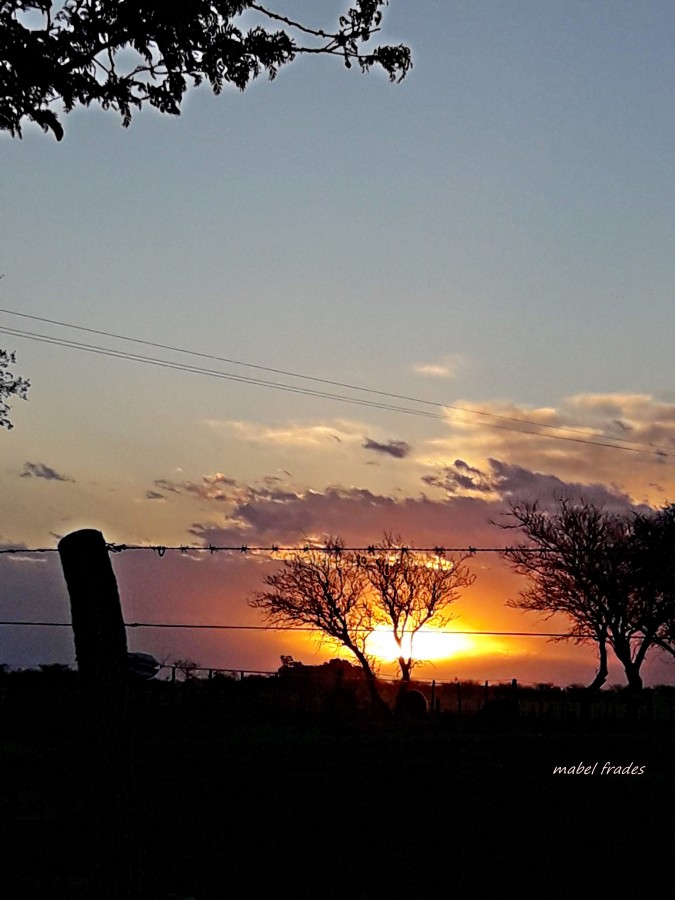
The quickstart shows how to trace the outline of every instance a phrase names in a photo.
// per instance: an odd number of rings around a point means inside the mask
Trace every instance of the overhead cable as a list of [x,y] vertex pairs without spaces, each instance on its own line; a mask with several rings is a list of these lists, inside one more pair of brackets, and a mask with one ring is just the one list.
[[[493,427],[498,427],[493,421],[508,422],[517,425],[525,425],[558,433],[551,436],[559,440],[573,440],[567,434],[584,435],[583,443],[592,443],[600,446],[626,450],[634,447],[663,456],[674,456],[666,448],[628,438],[617,438],[603,434],[598,436],[616,443],[608,444],[590,440],[587,431],[569,426],[536,421],[492,412],[379,390],[361,385],[308,375],[202,352],[98,329],[19,312],[14,310],[0,308],[0,313],[89,333],[173,352],[285,376],[388,398],[481,417]],[[163,364],[170,368],[174,367],[166,361],[130,354],[126,356],[123,352],[66,341],[62,343],[58,340],[10,329],[6,331],[0,327],[0,331],[35,340],[42,339],[63,346],[127,358],[156,365]],[[294,386],[244,377],[186,365],[185,370],[201,374],[241,381],[245,383],[294,391]],[[372,405],[356,399],[335,394],[296,389],[295,392],[364,405]],[[416,414],[407,407],[373,404],[374,407]],[[517,428],[507,428],[526,434],[539,434],[543,437],[550,436],[545,433],[524,431]],[[444,415],[430,415],[431,418],[446,419]],[[179,364],[175,364],[176,368],[184,368]],[[456,421],[470,423],[462,419]]]
[[[319,628],[307,626],[217,624],[195,623],[124,622],[126,628],[186,629],[193,630],[222,630],[245,631],[289,632],[323,633]],[[459,630],[422,628],[415,633],[470,636],[540,637],[557,638],[576,638],[569,633],[503,631]],[[72,622],[58,622],[11,620],[2,620],[0,626],[47,627],[61,627],[72,628]],[[370,631],[370,629],[354,629],[358,631]]]
[[[465,425],[477,425],[475,421],[461,416],[468,415],[511,421],[539,428],[549,428],[547,432],[527,430],[515,425],[501,424],[497,421],[486,421],[488,427],[544,438],[637,453],[648,453],[663,458],[675,456],[663,447],[602,434],[603,441],[571,436],[571,434],[588,434],[581,430],[498,415],[435,402],[406,397],[321,379],[311,379],[384,396],[403,399],[408,402],[433,405],[452,412],[444,415],[426,410],[371,400],[279,382],[254,378],[129,352],[1,326],[0,333],[38,342],[173,370],[188,372],[250,385],[264,387],[302,395],[309,396],[444,421],[450,420]],[[293,377],[310,378],[290,373],[285,373]],[[193,353],[175,348],[165,347],[180,352]]]

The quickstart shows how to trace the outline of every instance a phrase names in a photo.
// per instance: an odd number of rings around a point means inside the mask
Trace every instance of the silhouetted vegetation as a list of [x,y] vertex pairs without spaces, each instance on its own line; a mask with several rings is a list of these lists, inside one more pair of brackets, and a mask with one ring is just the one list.
[[649,635],[658,647],[675,657],[675,504],[670,504],[656,511],[634,513],[632,524],[631,540],[627,551],[629,564],[632,568],[636,593],[635,610],[643,634]]
[[[124,127],[129,125],[133,111],[149,104],[161,112],[177,116],[187,87],[207,82],[218,95],[227,83],[243,90],[263,72],[272,80],[280,68],[303,54],[338,56],[348,68],[355,64],[364,72],[377,65],[393,80],[403,79],[412,65],[409,49],[403,45],[362,48],[380,28],[382,10],[389,0],[355,0],[331,31],[309,27],[285,15],[283,7],[278,11],[248,0],[191,0],[187,2],[156,2],[150,0],[122,3],[112,0],[67,0],[63,5],[47,0],[4,0],[0,5],[0,53],[3,89],[0,99],[0,128],[20,137],[24,117],[51,131],[59,141],[64,132],[52,105],[58,100],[67,112],[94,102],[120,113]],[[239,18],[250,9],[266,26],[244,27]],[[41,15],[41,28],[24,20],[26,11]]]
[[415,663],[413,652],[415,635],[426,625],[444,626],[450,619],[449,607],[459,596],[461,589],[473,583],[475,576],[469,572],[463,558],[442,555],[432,556],[403,545],[401,539],[387,536],[366,554],[346,550],[342,539],[330,539],[326,548],[308,548],[288,555],[277,572],[265,578],[265,583],[271,590],[256,592],[249,601],[253,607],[262,610],[268,623],[285,626],[302,625],[315,628],[324,636],[334,640],[351,652],[363,669],[375,704],[379,704],[375,687],[376,661],[368,646],[368,640],[376,629],[382,629],[391,634],[399,653],[398,661],[403,684],[408,683]]
[[596,643],[599,661],[598,671],[590,687],[595,690],[603,685],[608,675],[607,648],[611,648],[625,670],[629,688],[642,690],[641,668],[649,650],[656,646],[672,651],[673,623],[675,619],[674,507],[652,512],[611,513],[588,502],[576,504],[561,498],[553,511],[541,508],[537,503],[512,504],[510,514],[517,524],[499,527],[519,529],[528,540],[503,553],[516,571],[528,579],[528,587],[507,604],[517,608],[549,615],[561,613],[571,621],[570,632],[562,639]]
[[362,557],[359,561],[365,572],[369,591],[369,600],[375,604],[377,620],[389,628],[399,652],[398,660],[402,681],[408,682],[416,662],[413,655],[414,638],[423,627],[432,624],[439,628],[444,627],[453,618],[448,608],[459,598],[461,590],[471,585],[476,579],[465,564],[466,557],[458,558],[441,554],[435,557],[416,552],[413,547],[406,547],[401,538],[388,535],[374,548],[374,552]]
[[0,428],[12,429],[14,427],[9,417],[10,407],[8,401],[11,398],[27,399],[27,393],[30,386],[30,380],[13,374],[8,367],[16,362],[15,353],[0,349]]

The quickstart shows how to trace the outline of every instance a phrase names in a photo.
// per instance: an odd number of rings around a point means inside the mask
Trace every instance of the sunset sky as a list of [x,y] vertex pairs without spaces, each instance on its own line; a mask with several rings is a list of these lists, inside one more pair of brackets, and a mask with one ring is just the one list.
[[[368,545],[392,531],[418,546],[501,546],[506,537],[496,526],[509,500],[581,495],[615,508],[675,500],[675,333],[674,272],[675,8],[669,0],[584,1],[391,0],[379,42],[408,43],[415,67],[402,85],[344,69],[337,59],[304,58],[245,92],[193,90],[178,119],[144,110],[123,130],[118,116],[92,108],[65,116],[62,144],[29,125],[22,141],[1,136],[0,326],[344,398],[317,396],[91,353],[0,332],[0,346],[17,351],[15,371],[32,379],[29,401],[12,404],[13,431],[0,433],[0,544],[15,547],[55,547],[59,537],[84,526],[100,529],[108,541],[131,544],[297,545],[309,537],[340,535],[351,545]],[[261,624],[244,599],[274,566],[252,555],[142,552],[114,555],[126,621]],[[584,682],[594,673],[594,649],[506,635],[447,640],[449,655],[419,669],[421,677]],[[300,634],[133,629],[129,645],[162,658],[191,656],[205,666],[272,670],[287,653],[310,664],[336,654]],[[68,602],[56,554],[40,556],[0,555],[0,601],[4,620],[68,621]],[[494,554],[484,552],[471,562],[478,579],[456,606],[457,630],[554,631],[564,627],[505,607],[523,585]],[[0,662],[25,665],[75,658],[69,629],[1,627]],[[280,0],[273,7],[315,26],[331,26],[347,3]],[[654,656],[644,671],[649,682],[675,681],[674,667]],[[177,348],[173,351],[52,324],[39,318]]]

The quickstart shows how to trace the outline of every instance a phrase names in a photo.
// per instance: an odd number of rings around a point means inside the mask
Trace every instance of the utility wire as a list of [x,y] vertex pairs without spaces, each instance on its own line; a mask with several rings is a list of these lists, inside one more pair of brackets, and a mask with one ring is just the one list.
[[[185,623],[127,622],[124,627],[131,628],[146,628],[169,629],[254,631],[281,632],[299,632],[323,634],[320,629],[306,626],[242,625]],[[470,636],[540,637],[567,638],[575,639],[575,635],[567,633],[500,631],[433,629],[421,629],[416,633]],[[61,627],[72,628],[72,622],[17,621],[11,620],[0,621],[0,626],[49,627]]]
[[[185,371],[251,385],[261,386],[298,394],[345,402],[366,407],[392,411],[439,420],[445,420],[449,417],[428,411],[356,398],[277,382],[267,381],[169,361],[82,343],[19,330],[0,327],[0,333],[63,347],[179,371]],[[545,438],[638,453],[649,453],[662,457],[675,457],[675,453],[669,453],[665,449],[646,444],[635,447],[556,434],[525,430],[521,428],[489,422],[489,427]],[[466,425],[476,425],[472,420],[460,418],[456,414],[448,418]]]
[[[189,355],[197,357],[286,376],[373,394],[390,398],[468,413],[475,415],[552,429],[560,429],[584,435],[588,432],[563,426],[557,426],[546,423],[538,423],[533,421],[446,404],[439,402],[368,388],[364,386],[311,376],[281,369],[248,363],[233,359],[141,339],[101,330],[94,329],[0,308],[0,312],[29,319],[98,335]],[[625,443],[639,443],[625,439]]]
[[0,333],[6,334],[31,340],[77,350],[169,369],[199,374],[250,385],[266,387],[293,393],[346,402],[358,405],[405,413],[412,415],[442,420],[442,415],[423,410],[414,409],[393,404],[381,403],[313,389],[238,375],[205,368],[112,349],[18,330],[0,327]]
[[[356,391],[481,417],[487,420],[496,420],[569,434],[588,435],[587,431],[567,426],[561,426],[493,413],[370,388],[363,386],[306,375],[286,370],[249,363],[225,357],[198,352],[179,347],[141,339],[0,308],[3,313],[80,331],[230,364]],[[142,357],[98,347],[94,348],[90,346],[15,330],[0,328],[3,333],[35,340],[97,352],[173,368],[184,368],[188,371],[281,389],[355,403],[412,414],[422,414],[406,407],[372,404],[343,396],[293,388],[293,386],[242,377],[227,373],[170,363],[150,357]],[[648,452],[664,456],[675,456],[662,447],[626,438],[615,438],[609,435],[600,434],[607,440],[621,443],[606,444],[586,438],[578,442],[627,450],[636,447]],[[507,428],[514,431],[562,440],[575,440],[559,434],[524,431],[517,428]],[[445,419],[443,415],[428,415],[432,418]],[[456,421],[470,423],[470,420],[454,418]],[[499,427],[491,422],[491,427]]]

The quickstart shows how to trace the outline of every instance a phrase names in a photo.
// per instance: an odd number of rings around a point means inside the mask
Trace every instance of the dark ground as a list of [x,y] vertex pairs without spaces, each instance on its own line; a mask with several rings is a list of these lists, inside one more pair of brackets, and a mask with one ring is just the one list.
[[[299,900],[425,900],[431,898],[661,897],[672,894],[674,768],[674,723],[569,723],[445,716],[418,722],[373,722],[364,717],[339,722],[322,717],[221,716],[188,701],[177,706],[142,707],[131,730],[134,762],[117,764],[111,756],[124,756],[125,739],[83,747],[76,707],[36,703],[32,709],[5,708],[1,746],[2,896],[10,898],[80,898],[121,897],[244,900],[269,897]],[[595,775],[553,775],[553,766],[599,763]],[[645,766],[644,774],[599,774],[604,764]],[[121,874],[131,867],[135,873],[130,888]],[[100,875],[110,865],[111,877]]]

